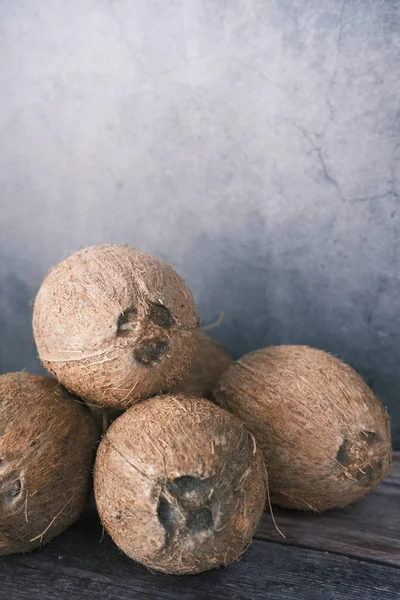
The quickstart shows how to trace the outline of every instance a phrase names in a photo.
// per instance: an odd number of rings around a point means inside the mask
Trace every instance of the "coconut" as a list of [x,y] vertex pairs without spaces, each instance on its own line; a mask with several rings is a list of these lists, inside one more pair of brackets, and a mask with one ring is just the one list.
[[94,446],[97,436],[97,430],[89,410],[69,394],[53,378],[20,372],[0,376],[0,555],[29,551],[47,542],[62,532],[78,518],[84,507],[91,484],[91,470],[94,458]]
[[[178,384],[174,386],[170,393],[173,394],[183,394],[191,396],[199,396],[211,399],[212,392],[221,376],[229,367],[233,361],[232,357],[228,350],[221,344],[203,332],[200,332],[199,335],[197,348],[195,357],[191,364],[189,371]],[[122,414],[123,409],[113,408],[105,409],[98,406],[88,404],[91,410],[101,433],[105,433],[109,424]]]
[[173,389],[171,393],[176,394],[182,393],[186,395],[199,396],[207,398],[211,398],[212,391],[215,387],[222,374],[226,371],[233,361],[232,357],[227,349],[221,344],[203,332],[200,331],[196,355],[187,374],[183,378]]
[[222,377],[214,393],[215,401],[238,416],[254,435],[263,452],[269,475],[269,486],[272,502],[283,507],[321,511],[329,508],[342,507],[360,500],[378,484],[387,472],[391,461],[390,427],[389,418],[381,402],[358,374],[348,365],[324,351],[304,346],[278,346],[260,349],[244,356],[230,367]]
[[136,401],[172,387],[186,372],[195,354],[198,335],[199,321],[192,295],[176,272],[166,263],[128,246],[107,244],[87,248],[72,255],[50,270],[39,291],[34,304],[33,325],[35,339],[40,357],[44,365],[63,385],[92,404],[125,408]]
[[[221,376],[229,367],[233,361],[232,357],[228,350],[221,344],[213,339],[203,332],[199,332],[198,344],[195,357],[188,372],[183,378],[170,392],[172,394],[183,394],[191,396],[199,396],[211,399],[212,392]],[[99,429],[100,434],[105,433],[108,427],[125,410],[116,408],[102,408],[96,405],[87,404],[91,410]]]
[[205,399],[179,395],[173,396],[151,398],[130,408],[112,424],[99,446],[95,467],[95,498],[103,525],[115,542],[127,555],[152,569],[177,574],[201,572],[237,559],[250,542],[264,509],[266,489],[266,473],[263,458],[253,438],[236,418]]

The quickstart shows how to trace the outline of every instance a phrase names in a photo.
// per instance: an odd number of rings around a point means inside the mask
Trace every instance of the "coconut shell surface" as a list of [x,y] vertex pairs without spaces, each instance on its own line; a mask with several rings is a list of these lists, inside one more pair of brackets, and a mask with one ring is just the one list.
[[272,502],[283,507],[319,511],[329,508],[342,507],[360,500],[378,484],[388,471],[391,460],[390,421],[382,403],[357,373],[348,365],[324,351],[304,346],[279,346],[266,348],[249,353],[233,364],[222,377],[214,393],[215,401],[235,414],[253,433],[264,455],[269,475],[269,486]]
[[203,332],[200,332],[196,354],[188,373],[184,377],[173,389],[170,393],[197,396],[201,396],[207,398],[211,398],[212,392],[221,376],[229,367],[233,361],[232,357],[227,349],[221,344]]
[[72,255],[50,270],[37,295],[34,306],[33,329],[39,355],[44,365],[63,385],[92,404],[108,407],[125,408],[138,400],[168,389],[186,373],[195,354],[198,336],[199,321],[192,295],[181,278],[167,263],[128,246],[105,244],[84,249]]
[[23,372],[0,375],[0,555],[28,551],[48,542],[63,531],[77,519],[83,510],[91,484],[91,470],[94,458],[94,447],[97,437],[97,430],[89,410],[70,395],[52,378]]
[[153,397],[130,408],[112,424],[99,447],[95,468],[95,497],[100,516],[104,526],[115,542],[127,555],[152,569],[177,574],[201,572],[237,559],[250,543],[264,508],[266,489],[266,473],[263,458],[252,437],[238,420],[207,400],[182,396]]

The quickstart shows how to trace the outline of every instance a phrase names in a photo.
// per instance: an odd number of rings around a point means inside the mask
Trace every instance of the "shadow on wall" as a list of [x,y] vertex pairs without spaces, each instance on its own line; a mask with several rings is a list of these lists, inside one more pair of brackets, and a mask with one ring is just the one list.
[[[0,343],[0,368],[2,373],[25,369],[33,372],[46,373],[37,357],[32,330],[32,302],[38,287],[31,285],[18,276],[18,271],[15,267],[15,261],[9,261],[2,255],[3,273],[1,277],[3,289],[0,295],[0,326],[1,338],[5,343]],[[13,269],[7,269],[6,265],[13,264]]]
[[[291,254],[281,250],[265,239],[265,227],[254,213],[238,231],[231,230],[220,233],[217,240],[205,232],[196,243],[196,247],[186,254],[185,272],[191,274],[190,281],[204,325],[214,323],[223,310],[224,318],[220,325],[208,333],[227,345],[236,357],[265,345],[286,344],[304,344],[320,348],[340,357],[354,367],[381,398],[392,418],[392,429],[395,447],[400,449],[400,405],[399,401],[400,375],[398,369],[400,362],[400,319],[384,313],[382,320],[376,307],[379,293],[387,294],[391,297],[400,297],[400,281],[387,281],[381,276],[376,278],[375,287],[368,282],[356,291],[339,287],[330,278],[336,267],[329,272],[319,269],[313,261],[317,255],[314,248],[306,261],[301,260],[294,239],[290,242],[293,247]],[[202,274],[197,280],[196,273]]]

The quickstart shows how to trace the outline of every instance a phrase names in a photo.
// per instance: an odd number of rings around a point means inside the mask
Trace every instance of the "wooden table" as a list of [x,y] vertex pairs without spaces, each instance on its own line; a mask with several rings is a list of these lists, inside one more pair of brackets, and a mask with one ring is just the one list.
[[275,530],[270,515],[266,512],[253,543],[240,561],[225,568],[194,576],[170,576],[152,573],[129,559],[119,551],[107,535],[102,538],[102,529],[94,508],[89,508],[80,521],[42,550],[26,555],[17,555],[0,559],[0,598],[10,600],[80,600],[171,599],[194,600],[202,599],[257,600],[340,600],[373,600],[400,599],[400,453],[396,453],[389,476],[371,495],[358,505],[343,510],[314,514],[275,510],[275,517],[286,538],[282,538]]

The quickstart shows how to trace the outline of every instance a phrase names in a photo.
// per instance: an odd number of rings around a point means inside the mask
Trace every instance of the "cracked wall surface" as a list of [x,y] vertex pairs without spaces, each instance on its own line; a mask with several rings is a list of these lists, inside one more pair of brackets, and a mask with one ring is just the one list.
[[400,224],[399,201],[400,179],[400,2],[385,0],[174,0],[102,0],[70,1],[9,0],[0,3],[0,177],[2,214],[0,228],[0,368],[40,370],[32,340],[30,304],[47,269],[77,248],[104,241],[130,243],[172,262],[193,288],[204,324],[212,323],[224,311],[223,323],[212,333],[231,347],[236,356],[265,344],[304,343],[327,349],[349,361],[381,396],[391,413],[396,446],[400,448]]

